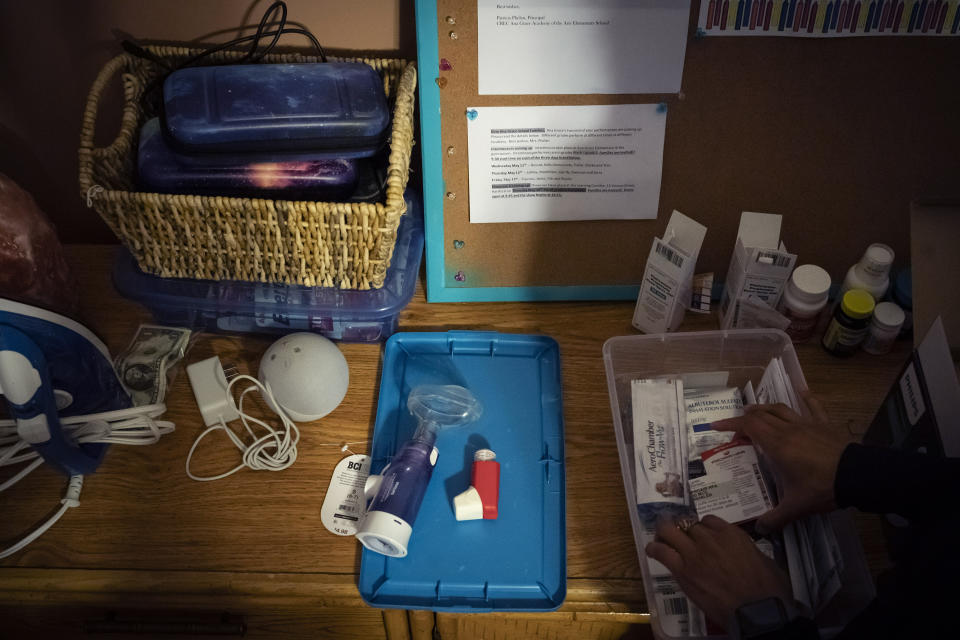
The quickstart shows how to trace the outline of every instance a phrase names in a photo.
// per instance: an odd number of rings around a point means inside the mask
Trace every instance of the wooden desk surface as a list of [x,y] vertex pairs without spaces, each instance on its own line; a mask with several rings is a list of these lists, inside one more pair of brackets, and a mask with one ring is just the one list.
[[[113,446],[99,471],[85,481],[80,508],[69,511],[52,529],[24,551],[0,562],[0,593],[6,602],[56,598],[89,603],[126,593],[170,603],[207,598],[225,602],[235,595],[270,598],[307,597],[318,603],[364,606],[355,587],[360,555],[356,540],[330,535],[320,523],[320,506],[335,463],[342,457],[339,442],[368,440],[374,423],[382,344],[341,344],[350,368],[350,386],[343,404],[327,418],[303,428],[298,461],[282,473],[243,471],[223,481],[194,483],[183,473],[186,453],[203,426],[185,373],[181,370],[166,399],[169,418],[177,424],[177,431],[148,447]],[[562,356],[567,473],[568,611],[646,612],[614,437],[601,350],[608,337],[631,334],[632,302],[427,304],[419,285],[415,299],[400,317],[403,331],[468,329],[547,334],[558,340]],[[905,358],[910,346],[902,341],[888,357],[859,354],[843,361],[829,356],[815,342],[797,349],[809,386],[821,398],[837,426],[855,436],[864,432]],[[109,277],[114,248],[106,246],[75,246],[67,248],[83,288],[83,316],[115,354],[124,348],[140,323],[151,320],[146,309],[117,295]],[[14,540],[58,504],[65,481],[43,466],[1,497],[0,540]],[[271,336],[201,335],[186,357],[190,363],[214,354],[253,375]],[[211,438],[196,453],[198,473],[222,470],[237,464],[238,455],[224,439]],[[857,522],[871,568],[878,572],[887,562],[876,516],[858,516]],[[717,319],[689,314],[683,330],[715,330]]]

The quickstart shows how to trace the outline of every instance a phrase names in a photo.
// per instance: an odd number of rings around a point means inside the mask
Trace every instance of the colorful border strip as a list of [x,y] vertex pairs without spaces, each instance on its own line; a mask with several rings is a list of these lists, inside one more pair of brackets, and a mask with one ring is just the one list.
[[702,36],[743,35],[817,37],[883,36],[944,36],[957,35],[960,30],[960,0],[733,0],[702,0],[697,33]]

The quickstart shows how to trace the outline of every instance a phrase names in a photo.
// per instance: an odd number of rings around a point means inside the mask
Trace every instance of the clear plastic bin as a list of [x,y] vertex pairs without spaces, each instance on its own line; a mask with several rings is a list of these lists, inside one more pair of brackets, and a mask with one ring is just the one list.
[[409,189],[406,195],[408,210],[400,221],[393,256],[381,289],[359,290],[253,282],[200,280],[158,277],[142,272],[128,251],[122,249],[114,265],[113,279],[117,289],[122,295],[149,307],[157,323],[184,326],[198,331],[245,332],[278,334],[299,331],[313,331],[334,340],[349,342],[375,342],[386,339],[397,330],[400,313],[414,296],[424,245],[422,210],[418,194]]
[[[677,333],[614,337],[605,342],[603,352],[617,443],[629,512],[648,603],[655,603],[652,579],[649,575],[644,547],[648,541],[636,508],[636,474],[634,458],[631,395],[631,380],[669,375],[721,371],[729,372],[729,385],[742,388],[749,380],[756,386],[772,358],[780,356],[798,394],[808,388],[790,338],[783,331],[772,329],[739,330]],[[875,589],[851,515],[843,510],[831,513],[831,520],[844,557],[845,568],[841,574],[842,589],[816,617],[823,638],[833,636],[874,598]],[[674,638],[664,632],[652,605],[651,617],[654,634],[659,638]],[[809,412],[804,405],[802,413]]]

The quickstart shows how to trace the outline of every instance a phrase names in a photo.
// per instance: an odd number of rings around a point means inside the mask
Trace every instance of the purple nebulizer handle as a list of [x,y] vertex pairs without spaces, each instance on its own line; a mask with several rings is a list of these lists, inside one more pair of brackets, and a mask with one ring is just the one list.
[[459,386],[449,385],[444,386],[426,385],[412,390],[408,399],[408,408],[420,421],[414,437],[403,444],[379,476],[369,476],[364,492],[373,497],[356,535],[363,545],[372,551],[394,557],[405,557],[413,525],[425,494],[438,457],[438,451],[434,444],[440,429],[475,421],[482,414],[482,406],[469,390]]

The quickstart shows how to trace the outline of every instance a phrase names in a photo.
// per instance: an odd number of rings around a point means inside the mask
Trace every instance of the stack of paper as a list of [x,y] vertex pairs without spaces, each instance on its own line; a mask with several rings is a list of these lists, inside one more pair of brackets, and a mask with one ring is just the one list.
[[[644,544],[654,540],[657,520],[660,515],[695,517],[695,512],[691,509],[686,470],[688,445],[684,398],[684,382],[679,378],[633,379],[631,389],[637,507],[644,533]],[[647,558],[647,567],[654,591],[652,604],[656,609],[663,631],[672,636],[687,637],[705,635],[706,622],[702,613],[688,600],[667,568],[652,558]]]

